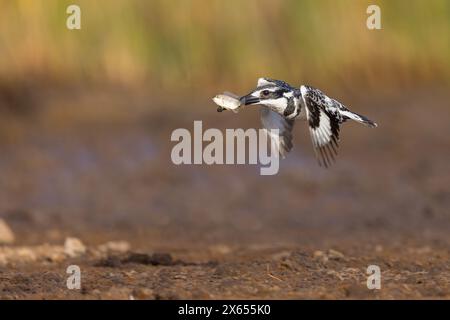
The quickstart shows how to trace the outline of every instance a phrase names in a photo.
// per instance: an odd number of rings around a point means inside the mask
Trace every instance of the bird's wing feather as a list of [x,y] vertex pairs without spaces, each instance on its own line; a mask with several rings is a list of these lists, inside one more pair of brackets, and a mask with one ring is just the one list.
[[310,134],[315,151],[317,157],[320,165],[327,167],[332,163],[337,152],[339,137],[339,127],[343,120],[341,115],[339,113],[338,107],[333,102],[333,100],[328,97],[319,90],[308,86],[302,86],[300,88],[303,101],[306,108],[306,115],[309,127]]
[[[284,158],[289,151],[293,148],[292,140],[292,131],[294,123],[294,120],[290,120],[286,119],[282,116],[276,112],[272,111],[266,106],[261,106],[261,121],[266,132],[270,138],[273,142],[277,152]],[[270,129],[279,129],[278,134],[273,133]]]

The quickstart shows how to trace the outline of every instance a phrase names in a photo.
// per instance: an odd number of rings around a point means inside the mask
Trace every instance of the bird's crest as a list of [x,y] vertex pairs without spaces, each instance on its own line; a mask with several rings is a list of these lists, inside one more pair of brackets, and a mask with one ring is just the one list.
[[268,85],[275,84],[274,80],[266,78],[259,78],[257,83],[257,87],[260,87]]
[[263,77],[258,79],[257,86],[258,88],[266,86],[276,86],[289,89],[293,89],[288,83],[280,80],[277,80]]

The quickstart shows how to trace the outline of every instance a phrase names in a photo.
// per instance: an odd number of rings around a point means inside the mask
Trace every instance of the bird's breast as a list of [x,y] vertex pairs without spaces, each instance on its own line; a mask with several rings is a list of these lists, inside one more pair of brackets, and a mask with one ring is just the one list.
[[293,99],[288,100],[288,103],[283,115],[288,119],[297,119],[301,117],[306,117],[306,116],[299,99],[295,97],[291,98]]
[[301,98],[296,98],[297,106],[296,114],[295,119],[302,120],[306,120],[306,109],[303,103],[302,102]]
[[298,102],[297,104],[293,96],[289,98],[286,98],[286,106],[284,110],[283,115],[287,118],[294,118],[298,107]]

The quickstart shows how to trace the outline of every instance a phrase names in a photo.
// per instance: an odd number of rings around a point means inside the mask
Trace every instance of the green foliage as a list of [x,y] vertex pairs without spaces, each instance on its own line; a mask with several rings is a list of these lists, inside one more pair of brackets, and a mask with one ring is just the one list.
[[397,0],[375,1],[382,9],[382,30],[369,31],[366,27],[366,7],[374,1],[340,0],[285,0],[173,0],[121,0],[106,1],[78,0],[82,13],[82,29],[78,31],[66,30],[66,6],[74,2],[63,0],[22,0],[18,1],[3,1],[0,5],[0,78],[5,79],[25,79],[31,76],[50,81],[54,79],[69,81],[116,82],[137,85],[145,83],[155,88],[173,89],[181,87],[190,90],[212,85],[228,84],[239,85],[253,83],[256,77],[264,75],[282,78],[292,82],[325,83],[345,83],[357,80],[358,84],[374,87],[388,83],[415,84],[422,82],[449,82],[450,75],[450,1],[446,0]]

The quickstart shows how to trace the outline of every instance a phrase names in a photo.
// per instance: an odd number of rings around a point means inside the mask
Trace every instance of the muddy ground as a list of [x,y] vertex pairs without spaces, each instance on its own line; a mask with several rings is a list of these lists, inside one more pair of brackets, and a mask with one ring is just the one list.
[[[203,120],[204,128],[246,128],[259,126],[257,110],[244,110],[238,114],[216,112],[209,99],[215,92],[207,93],[204,98],[168,97],[160,101],[146,93],[122,89],[51,90],[3,92],[0,104],[4,115],[0,131],[0,216],[14,232],[15,243],[0,245],[0,299],[216,299],[220,298],[267,299],[319,298],[323,299],[422,298],[450,299],[450,112],[447,89],[420,89],[366,96],[348,92],[330,92],[357,111],[377,120],[379,128],[373,129],[346,123],[341,134],[341,144],[337,163],[327,171],[317,165],[305,125],[296,124],[294,151],[282,162],[279,175],[260,176],[258,166],[174,166],[170,159],[172,129],[193,128],[193,120]],[[369,290],[366,285],[368,265],[379,265],[382,276],[381,290]],[[66,268],[74,264],[81,268],[81,290],[68,290]],[[82,249],[73,253],[64,243],[68,237],[79,238]]]

